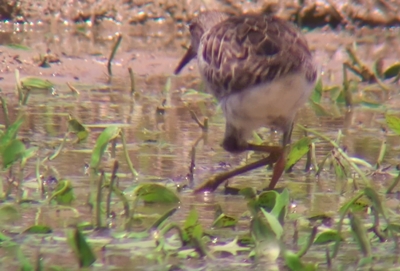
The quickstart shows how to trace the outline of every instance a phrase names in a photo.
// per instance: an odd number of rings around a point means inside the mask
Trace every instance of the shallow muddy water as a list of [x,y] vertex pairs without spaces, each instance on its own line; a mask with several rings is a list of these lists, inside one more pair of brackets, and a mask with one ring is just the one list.
[[[68,113],[78,119],[91,130],[89,137],[84,143],[75,144],[72,135],[59,157],[47,164],[52,168],[42,174],[71,180],[76,198],[72,205],[78,212],[43,202],[36,188],[35,171],[36,159],[28,160],[23,186],[27,198],[39,201],[35,203],[17,205],[21,215],[19,219],[2,222],[2,230],[13,234],[22,251],[31,261],[35,261],[40,253],[46,266],[57,265],[73,270],[78,268],[76,262],[65,240],[65,230],[79,222],[93,222],[93,214],[87,203],[91,178],[85,174],[85,165],[90,162],[91,152],[99,134],[109,124],[118,124],[126,135],[130,157],[136,170],[140,173],[138,177],[131,176],[123,154],[121,144],[118,144],[116,157],[119,161],[119,173],[126,173],[119,180],[119,187],[124,190],[139,182],[186,183],[191,161],[191,148],[203,132],[191,118],[189,110],[194,110],[200,118],[209,117],[209,130],[205,138],[196,146],[194,187],[210,176],[255,159],[256,155],[230,155],[220,147],[224,129],[224,120],[221,111],[211,98],[199,95],[188,95],[188,90],[202,88],[194,60],[179,76],[171,75],[188,41],[186,29],[182,35],[167,35],[176,32],[182,27],[160,22],[154,22],[144,27],[113,24],[89,27],[53,25],[17,26],[5,23],[0,25],[0,81],[1,95],[7,100],[11,121],[15,120],[19,112],[24,112],[26,119],[18,135],[31,145],[39,147],[38,156],[43,158],[53,152],[60,143],[68,129]],[[336,106],[326,101],[324,105],[332,115],[320,117],[308,103],[298,114],[297,123],[319,131],[335,140],[339,129],[344,133],[340,145],[346,148],[348,155],[375,164],[378,157],[382,140],[386,138],[388,145],[383,167],[392,166],[387,172],[370,175],[376,190],[382,192],[396,174],[400,136],[383,133],[385,109],[397,114],[400,100],[398,84],[389,84],[390,90],[386,96],[380,91],[372,92],[371,96],[379,105],[379,109],[358,104],[350,110],[341,105]],[[359,57],[369,65],[382,56],[386,67],[400,60],[400,32],[395,29],[359,29],[352,32],[325,30],[306,31],[306,35],[316,59],[324,85],[331,86],[342,84],[342,63],[348,58],[344,47],[357,41]],[[304,172],[304,157],[290,172],[284,175],[278,186],[289,188],[292,205],[289,212],[304,217],[328,213],[337,219],[337,211],[345,201],[353,195],[336,176],[333,169],[327,167],[319,177],[315,177],[315,171]],[[154,251],[155,243],[152,238],[138,241],[131,238],[116,238],[123,233],[121,213],[123,209],[117,198],[113,198],[113,210],[116,214],[110,229],[91,233],[90,242],[98,258],[92,270],[159,270],[164,263]],[[219,203],[226,214],[240,217],[247,209],[243,196],[223,195],[223,187],[211,194],[193,196],[189,187],[180,193],[181,202],[179,210],[169,219],[182,224],[192,206],[198,210],[202,226],[209,229],[214,218],[215,206]],[[238,270],[254,268],[246,253],[234,257],[224,257],[214,261],[184,260],[172,255],[168,264],[185,262],[186,268],[194,270]],[[55,94],[44,92],[32,93],[26,106],[19,105],[15,89],[15,69],[19,69],[21,77],[34,76],[48,79],[55,83]],[[252,186],[261,189],[268,183],[271,170],[259,169],[230,180],[230,185],[236,187]],[[393,249],[391,244],[376,244],[377,269],[391,267],[396,258],[386,252]],[[1,270],[16,270],[18,262],[15,256],[15,246],[2,246],[0,250]],[[337,265],[349,265],[344,270],[353,270],[358,249],[354,243],[340,254]],[[51,236],[17,235],[20,231],[36,223],[44,224],[54,229]],[[113,78],[108,78],[106,65],[117,31],[124,37],[112,64]],[[55,55],[59,62],[51,63],[49,68],[38,68],[38,56],[46,53]],[[141,206],[139,211],[145,214],[163,214],[169,206]],[[321,161],[331,148],[327,142],[316,141],[317,160]],[[278,144],[281,135],[265,129],[259,132],[263,139]],[[319,247],[312,247],[305,260],[324,262],[324,253],[319,254]],[[241,218],[235,232],[226,235],[231,237],[248,230],[249,218]],[[397,218],[398,206],[397,193],[384,199]],[[293,220],[285,225],[285,243],[292,248]],[[131,97],[128,67],[133,68],[137,95]],[[107,154],[100,165],[105,171],[111,171],[113,159]],[[293,134],[293,141],[300,139],[304,133],[296,127]],[[80,91],[79,95],[72,93],[67,86],[67,81]],[[30,50],[15,49],[11,44],[26,45]],[[161,113],[156,110],[166,98],[165,111]],[[369,85],[360,83],[358,95],[363,96],[361,89]],[[172,84],[168,91],[163,91],[169,79]],[[12,204],[15,196],[12,192],[12,197],[3,204]],[[0,113],[0,124],[5,124],[5,116]],[[2,173],[3,180],[8,173]]]

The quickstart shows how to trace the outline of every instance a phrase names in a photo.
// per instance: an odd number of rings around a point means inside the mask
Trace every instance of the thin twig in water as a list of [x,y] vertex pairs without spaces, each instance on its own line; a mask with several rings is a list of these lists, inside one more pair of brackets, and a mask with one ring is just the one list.
[[127,148],[126,139],[124,134],[122,130],[121,131],[120,133],[123,146],[124,153],[126,160],[127,163],[130,170],[135,177],[139,176],[138,172],[134,169],[132,162],[129,156]]
[[297,125],[300,129],[305,130],[329,142],[332,146],[336,148],[339,153],[349,164],[357,173],[361,178],[364,182],[364,183],[367,187],[371,187],[370,181],[369,180],[361,170],[351,159],[338,145],[337,143],[332,140],[328,137],[312,129],[307,128],[303,127],[305,126]]
[[132,68],[129,67],[128,70],[130,76],[131,94],[130,92],[131,96],[135,93],[135,87],[134,74]]
[[190,185],[192,185],[194,181],[194,173],[195,165],[196,149],[194,145],[191,150],[191,161],[189,169],[189,177],[188,175]]
[[26,105],[29,97],[30,95],[30,88],[27,88],[26,91],[25,96],[23,98],[22,105]]
[[[1,94],[0,96],[0,101],[2,104],[2,108],[5,120],[5,128],[8,128],[9,124],[9,115],[7,103],[3,96]],[[2,91],[0,88],[0,95]]]
[[350,91],[349,86],[349,82],[347,74],[347,69],[352,69],[352,67],[348,65],[350,64],[344,63],[343,66],[343,90],[345,101],[347,107],[351,107],[352,105],[352,94]]
[[189,111],[192,118],[199,126],[204,132],[207,132],[208,130],[208,118],[205,118],[203,123],[201,123],[196,114],[193,110],[191,110]]
[[385,156],[387,147],[386,140],[384,139],[381,144],[381,146],[379,154],[376,165],[376,169],[379,169],[383,160],[384,156]]
[[371,208],[374,216],[374,222],[373,226],[368,230],[371,231],[377,236],[380,241],[380,242],[384,242],[388,239],[387,238],[382,232],[380,229],[379,214],[378,210],[372,206]]
[[111,78],[112,74],[111,63],[114,57],[122,39],[122,36],[119,32],[117,35],[117,39],[113,47],[109,58],[108,61],[107,66],[108,74]]
[[310,237],[309,237],[307,242],[303,247],[297,254],[298,257],[300,258],[305,255],[314,242],[316,236],[318,232],[318,226],[314,226],[311,233]]
[[73,86],[68,82],[66,82],[67,86],[70,88],[71,92],[75,93],[76,94],[80,95],[80,92]]
[[104,172],[102,169],[100,178],[98,182],[97,189],[96,208],[96,224],[95,224],[97,229],[101,228],[101,202],[102,190],[104,179]]
[[392,193],[394,188],[397,186],[400,181],[400,171],[398,175],[396,178],[395,178],[393,182],[389,187],[386,192],[386,194],[388,194]]
[[107,196],[107,201],[106,214],[106,218],[109,219],[110,217],[110,212],[111,198],[114,185],[115,181],[117,177],[116,174],[119,166],[118,161],[119,160],[115,160],[114,163],[114,164],[111,177],[109,189],[109,192]]
[[111,142],[111,149],[110,154],[111,152],[111,158],[113,158],[113,160],[116,156],[116,152],[117,138],[114,138]]

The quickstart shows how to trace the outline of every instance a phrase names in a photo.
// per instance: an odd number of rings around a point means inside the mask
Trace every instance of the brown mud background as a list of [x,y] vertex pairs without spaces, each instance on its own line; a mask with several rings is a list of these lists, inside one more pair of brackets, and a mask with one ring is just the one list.
[[[214,9],[236,14],[243,12],[269,12],[302,25],[319,68],[325,85],[342,85],[342,63],[348,59],[345,48],[355,42],[358,46],[357,55],[370,66],[379,58],[383,66],[387,67],[400,60],[400,1],[296,1],[141,1],[20,1],[2,0],[0,4],[0,53],[0,87],[10,107],[10,117],[15,117],[20,109],[15,92],[15,69],[19,70],[21,78],[28,76],[47,78],[56,84],[56,95],[38,94],[32,95],[25,110],[28,116],[21,133],[27,141],[40,147],[42,154],[52,151],[60,142],[67,128],[66,114],[70,113],[84,124],[118,123],[125,129],[130,145],[130,155],[134,165],[141,174],[139,181],[166,181],[184,182],[188,173],[191,147],[202,132],[190,117],[189,109],[193,110],[201,117],[210,117],[210,129],[207,142],[198,144],[196,160],[196,184],[213,174],[247,162],[247,155],[231,156],[220,148],[224,125],[223,117],[209,99],[185,96],[189,88],[200,89],[201,83],[194,60],[179,76],[172,76],[173,71],[189,42],[187,24],[199,10]],[[343,130],[343,144],[350,155],[364,159],[371,163],[376,161],[384,134],[381,128],[385,126],[383,113],[357,106],[350,112],[345,108],[331,108],[327,105],[330,115],[318,117],[309,105],[302,109],[298,118],[299,123],[322,131],[334,139],[339,129]],[[345,200],[332,173],[326,172],[317,183],[313,175],[302,171],[303,162],[292,173],[286,175],[282,183],[290,189],[294,204],[291,212],[308,216],[323,213],[335,213]],[[42,208],[40,221],[61,232],[66,226],[89,219],[92,214],[86,204],[88,190],[87,177],[83,173],[84,162],[90,161],[90,154],[77,152],[79,148],[92,149],[101,128],[92,128],[90,139],[80,147],[68,146],[61,161],[54,164],[60,176],[73,177],[76,196],[74,207],[80,211],[80,217],[74,217],[71,213],[55,211],[51,206]],[[182,207],[171,219],[180,222],[186,217],[190,205],[195,204],[205,228],[210,226],[213,218],[215,204],[219,203],[227,214],[239,215],[246,210],[246,202],[234,196],[224,196],[218,190],[215,194],[195,197],[186,192],[181,195]],[[390,83],[390,92],[371,91],[368,96],[398,114],[399,85]],[[104,256],[103,263],[118,266],[128,266],[133,262],[147,266],[142,254],[139,259],[111,248],[109,254]],[[268,177],[263,169],[232,180],[233,185],[253,185],[261,189]],[[385,166],[397,164],[400,139],[390,135],[386,140],[391,147],[385,158]],[[123,38],[112,64],[113,78],[108,77],[106,65],[117,33],[121,33]],[[74,261],[72,256],[58,258],[65,245],[57,248],[47,247],[47,253],[55,255],[51,261],[67,265]],[[386,186],[392,176],[383,172],[371,172],[377,187]],[[165,97],[161,92],[170,77],[171,86],[164,114],[158,114],[157,109]],[[34,208],[23,210],[24,218],[18,228],[33,224],[36,218]],[[130,95],[129,67],[134,71],[136,91],[141,95],[133,101]],[[33,241],[23,249],[33,260],[36,248],[40,248],[44,243]],[[396,213],[400,202],[396,195],[385,201]],[[264,139],[278,143],[280,135],[266,131]],[[326,144],[318,144],[316,153],[323,156],[331,148]],[[133,178],[121,179],[121,187],[130,187]],[[67,86],[67,81],[79,90],[79,95],[73,95]],[[30,48],[24,51],[11,46],[19,43]],[[294,130],[294,140],[302,137],[302,131]],[[42,68],[43,57],[47,58],[50,68]],[[121,162],[120,172],[129,172],[126,166]],[[34,171],[34,162],[30,167],[30,176]],[[105,169],[109,171],[112,165],[105,163]],[[114,242],[110,237],[102,245]],[[102,247],[96,246],[96,251],[99,255]],[[136,254],[133,247],[126,250]],[[4,116],[0,116],[0,123],[4,123]],[[117,158],[124,161],[122,153]],[[356,96],[363,97],[361,90]],[[244,229],[247,222],[239,226]]]

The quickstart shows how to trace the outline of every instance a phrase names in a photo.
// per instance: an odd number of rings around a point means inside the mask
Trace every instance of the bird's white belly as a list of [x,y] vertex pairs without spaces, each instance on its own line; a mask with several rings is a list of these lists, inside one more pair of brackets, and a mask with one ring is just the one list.
[[276,79],[272,82],[260,85],[228,95],[221,100],[221,104],[227,121],[237,128],[242,129],[249,135],[252,130],[262,127],[273,127],[277,129],[284,130],[290,125],[297,111],[304,103],[308,98],[311,93],[314,84],[307,81],[303,72],[294,74],[290,74],[282,78]]

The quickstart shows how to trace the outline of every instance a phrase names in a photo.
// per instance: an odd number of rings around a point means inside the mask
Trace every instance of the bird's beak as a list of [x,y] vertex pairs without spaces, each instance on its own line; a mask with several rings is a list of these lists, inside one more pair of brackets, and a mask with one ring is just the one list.
[[178,65],[174,72],[175,75],[179,73],[192,59],[196,57],[197,53],[193,48],[191,45],[181,60]]

